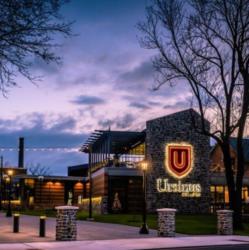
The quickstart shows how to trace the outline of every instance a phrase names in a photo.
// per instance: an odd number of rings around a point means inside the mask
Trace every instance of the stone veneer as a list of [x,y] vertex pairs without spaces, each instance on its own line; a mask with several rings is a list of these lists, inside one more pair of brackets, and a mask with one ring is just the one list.
[[[193,110],[189,109],[153,120],[147,121],[146,126],[146,157],[149,163],[147,177],[147,207],[150,212],[155,212],[156,209],[165,207],[170,208],[175,208],[182,213],[209,213],[210,197],[209,168],[209,157],[210,147],[209,138],[197,132],[193,125],[193,120],[195,121],[195,125],[198,129],[201,126],[199,114]],[[194,163],[193,168],[189,175],[182,179],[181,182],[183,183],[201,184],[201,197],[182,197],[180,193],[161,193],[157,191],[156,182],[157,178],[167,178],[170,183],[177,183],[178,180],[173,177],[166,171],[165,164],[165,154],[166,144],[171,143],[181,143],[184,142],[193,145]],[[209,124],[206,120],[206,124],[209,129]]]
[[175,235],[175,217],[176,209],[168,208],[164,208],[160,209],[157,209],[158,215],[158,236],[165,237],[174,237]]
[[56,240],[61,241],[75,241],[77,238],[77,228],[76,215],[78,208],[79,207],[71,206],[59,206],[54,208],[57,210],[56,221]]
[[233,211],[231,210],[217,210],[217,233],[220,235],[232,235],[233,233]]

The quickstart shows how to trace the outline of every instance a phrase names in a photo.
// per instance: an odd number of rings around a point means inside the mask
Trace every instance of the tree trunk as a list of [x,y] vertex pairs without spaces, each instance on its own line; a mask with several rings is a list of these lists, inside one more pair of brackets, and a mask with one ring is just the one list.
[[244,161],[243,148],[242,141],[243,139],[238,137],[237,140],[237,167],[236,186],[236,205],[234,211],[234,228],[237,229],[241,229],[243,228],[242,221],[242,188],[243,184],[244,166]]
[[236,206],[234,212],[234,228],[237,229],[241,229],[243,228],[242,219],[242,189],[243,185],[244,167],[244,158],[243,139],[243,134],[244,128],[246,121],[246,116],[242,117],[238,132],[237,139],[237,166],[236,185]]
[[226,179],[228,188],[229,198],[229,206],[231,210],[235,210],[236,205],[236,201],[235,196],[236,198],[235,191],[235,187],[234,174],[232,168],[232,163],[230,151],[230,145],[229,140],[226,140],[221,146],[223,153],[223,158],[225,169]]

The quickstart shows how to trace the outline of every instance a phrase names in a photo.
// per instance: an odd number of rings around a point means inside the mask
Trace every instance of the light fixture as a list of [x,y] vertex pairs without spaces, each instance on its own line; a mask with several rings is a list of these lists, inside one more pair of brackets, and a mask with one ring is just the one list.
[[7,172],[8,176],[12,176],[13,174],[13,170],[11,169],[10,168]]
[[145,160],[141,162],[141,167],[143,171],[146,171],[148,167],[148,165],[147,160],[146,162]]

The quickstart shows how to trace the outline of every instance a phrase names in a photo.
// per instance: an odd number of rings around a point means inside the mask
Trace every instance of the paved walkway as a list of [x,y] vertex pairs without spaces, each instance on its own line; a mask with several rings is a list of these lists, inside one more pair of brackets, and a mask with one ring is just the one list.
[[[55,218],[47,218],[46,223],[46,237],[44,238],[38,237],[39,233],[39,217],[35,216],[31,216],[23,215],[20,216],[20,233],[12,233],[13,229],[13,218],[7,218],[4,213],[0,213],[0,243],[30,242],[34,242],[55,241]],[[78,232],[77,239],[82,241],[85,240],[126,239],[135,238],[150,238],[156,236],[156,230],[150,230],[150,235],[139,235],[139,228],[135,227],[127,226],[123,225],[102,223],[96,222],[82,221],[78,221]]]
[[156,236],[156,230],[150,230],[150,235],[140,235],[138,232],[138,228],[123,225],[100,223],[96,222],[78,221],[78,241],[70,242],[55,242],[55,218],[47,218],[47,225],[46,229],[47,237],[43,238],[38,237],[39,221],[39,217],[31,216],[21,215],[20,220],[20,233],[12,233],[12,226],[13,218],[6,218],[4,213],[0,213],[0,250],[66,250],[70,249],[77,250],[121,250],[154,249],[158,248],[163,249],[179,247],[187,247],[202,246],[210,246],[210,250],[215,245],[231,245],[248,244],[248,250],[249,248],[249,237],[243,236],[194,236],[190,237],[178,235],[174,238],[160,238]]
[[193,250],[197,246],[209,246],[208,250],[209,249],[213,249],[213,246],[222,245],[232,245],[249,244],[249,237],[237,236],[204,236],[200,237],[187,237],[165,238],[150,238],[142,239],[140,238],[131,240],[131,239],[102,240],[86,241],[64,242],[44,242],[11,244],[0,244],[0,250],[66,250],[70,249],[75,250],[130,250],[153,249],[162,249],[184,247],[190,247],[189,249]]

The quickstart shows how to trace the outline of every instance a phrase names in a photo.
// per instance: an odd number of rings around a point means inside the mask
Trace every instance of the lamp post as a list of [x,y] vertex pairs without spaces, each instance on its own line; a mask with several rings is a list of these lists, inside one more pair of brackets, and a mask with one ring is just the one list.
[[140,229],[139,233],[142,234],[149,234],[149,230],[147,224],[147,213],[146,204],[147,206],[146,201],[146,174],[148,166],[148,165],[147,161],[143,161],[141,164],[141,166],[143,173],[143,223]]
[[12,185],[11,187],[12,181],[13,170],[8,170],[7,172],[7,176],[6,181],[8,184],[8,206],[6,214],[6,217],[12,217],[11,202],[11,193],[12,189],[11,191]]
[[92,146],[91,144],[86,148],[84,148],[80,150],[81,152],[88,153],[88,158],[89,156],[88,162],[89,166],[88,164],[88,169],[89,185],[89,203],[88,210],[89,214],[87,220],[91,221],[95,219],[92,216],[92,182],[93,184],[92,177],[92,159],[93,161],[92,156]]

